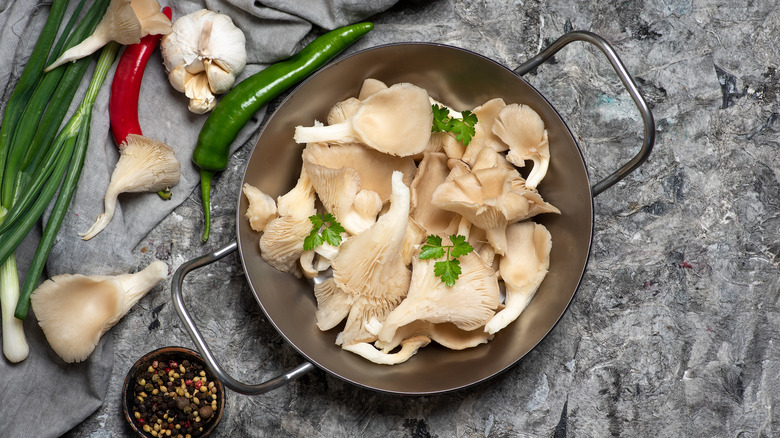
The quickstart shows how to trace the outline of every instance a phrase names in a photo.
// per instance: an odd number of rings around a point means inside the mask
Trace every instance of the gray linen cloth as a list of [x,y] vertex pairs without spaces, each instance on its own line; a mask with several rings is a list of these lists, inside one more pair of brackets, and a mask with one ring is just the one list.
[[[109,75],[95,103],[88,154],[77,191],[49,259],[46,272],[48,276],[66,273],[109,275],[132,271],[132,251],[149,231],[190,195],[199,183],[199,174],[190,157],[205,116],[192,114],[187,109],[187,99],[170,86],[158,52],[153,55],[145,72],[139,104],[139,118],[144,135],[167,143],[174,149],[182,167],[182,179],[173,189],[173,200],[164,201],[154,194],[121,196],[114,216],[108,227],[89,242],[82,241],[76,233],[85,232],[103,210],[102,198],[118,157],[118,151],[109,132],[108,99],[113,70]],[[0,364],[0,436],[60,436],[85,419],[102,404],[113,368],[113,344],[109,335],[105,336],[85,363],[66,364],[50,349],[32,313],[24,323],[30,349],[30,357],[18,364],[12,364],[2,357]],[[248,66],[238,78],[237,83],[275,61],[286,58],[298,50],[320,29],[329,29],[360,21],[391,6],[396,0],[280,0],[170,1],[160,0],[161,6],[171,6],[175,18],[205,8],[229,15],[247,37]],[[50,1],[20,0],[0,0],[0,60],[0,84],[6,84],[0,105],[4,109],[13,86],[27,60],[48,13]],[[35,249],[40,231],[36,229],[23,243],[17,254],[21,279]],[[262,124],[264,109],[244,128],[232,146],[234,150],[254,140]],[[91,74],[89,71],[71,108],[78,104]],[[70,10],[79,2],[72,0]]]

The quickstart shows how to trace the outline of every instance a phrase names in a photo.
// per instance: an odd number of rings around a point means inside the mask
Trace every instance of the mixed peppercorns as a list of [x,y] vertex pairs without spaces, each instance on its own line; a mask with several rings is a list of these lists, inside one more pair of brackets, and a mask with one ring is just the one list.
[[202,436],[204,430],[216,416],[221,395],[215,382],[209,378],[202,365],[185,359],[180,362],[172,359],[167,360],[153,360],[146,369],[141,371],[134,377],[133,398],[130,411],[134,421],[139,429],[154,437],[194,438]]

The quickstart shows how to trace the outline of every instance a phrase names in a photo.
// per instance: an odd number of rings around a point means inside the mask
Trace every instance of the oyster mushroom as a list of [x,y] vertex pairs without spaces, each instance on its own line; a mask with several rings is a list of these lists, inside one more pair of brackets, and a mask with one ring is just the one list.
[[516,172],[497,167],[469,170],[467,165],[455,162],[446,182],[442,183],[433,193],[431,203],[437,207],[458,213],[475,225],[486,231],[488,241],[499,255],[505,254],[507,247],[505,232],[507,225],[528,218],[534,213],[531,209],[532,204],[524,195],[525,191],[513,189],[512,181],[516,178]]
[[456,216],[454,212],[434,206],[431,202],[433,194],[438,187],[447,180],[450,170],[448,166],[448,158],[446,154],[439,152],[425,152],[419,165],[417,173],[411,184],[411,211],[409,216],[429,234],[440,234],[449,235],[452,231],[451,226]]
[[355,114],[360,107],[361,103],[359,99],[352,97],[340,102],[339,102],[330,109],[326,119],[328,125],[332,125],[346,121],[348,119]]
[[317,327],[322,331],[326,331],[335,327],[349,315],[355,296],[347,293],[337,285],[333,277],[329,277],[323,281],[315,283],[314,288],[314,293],[317,303],[317,310],[315,314]]
[[492,334],[502,329],[515,320],[528,305],[548,272],[550,260],[551,242],[551,236],[548,230],[542,225],[529,221],[525,221],[508,226],[506,233],[509,245],[509,249],[499,262],[499,272],[505,284],[506,290],[505,307],[494,316],[485,326],[485,332]]
[[546,174],[550,158],[548,136],[541,117],[531,108],[526,105],[516,104],[511,104],[503,108],[496,118],[492,131],[510,148],[506,158],[518,167],[523,167],[526,160],[532,160],[534,165],[526,180],[526,186],[532,189],[536,188]]
[[405,362],[415,354],[421,348],[429,344],[430,340],[427,336],[422,335],[408,338],[401,342],[401,349],[394,353],[389,353],[378,350],[369,343],[357,343],[349,345],[345,345],[343,349],[361,356],[375,363],[382,365],[393,365]]
[[428,321],[434,323],[452,323],[458,328],[465,331],[474,330],[483,326],[492,318],[500,303],[500,291],[496,272],[476,254],[472,252],[460,258],[461,275],[452,287],[448,286],[434,275],[434,260],[422,260],[415,258],[412,263],[412,276],[407,297],[387,315],[377,336],[380,342],[387,343],[392,340],[397,329],[416,320]]
[[364,99],[355,114],[344,121],[333,125],[304,127],[296,126],[294,140],[298,143],[324,142],[331,143],[347,143],[358,142],[384,153],[399,156],[410,156],[422,152],[426,147],[430,137],[433,117],[427,92],[422,88],[406,83],[399,83],[375,93]]
[[416,171],[416,165],[410,157],[392,157],[354,143],[330,146],[320,143],[310,143],[303,151],[303,164],[315,190],[327,211],[331,212],[350,234],[356,235],[365,230],[373,224],[384,203],[389,200],[392,190],[390,180],[393,171],[400,170],[404,175],[405,184],[410,184]]
[[114,214],[118,197],[120,193],[143,192],[154,192],[168,188],[177,184],[180,178],[180,165],[172,148],[164,143],[137,134],[129,134],[125,142],[120,145],[120,156],[112,174],[111,179],[104,198],[104,211],[86,232],[80,234],[83,240],[89,240],[106,228]]
[[32,294],[31,301],[33,310],[50,346],[65,362],[79,362],[85,359],[91,354],[101,337],[112,327],[150,290],[167,278],[168,266],[160,261],[154,261],[142,271],[114,276],[91,276],[63,274],[55,276],[41,284]]
[[447,348],[455,350],[463,350],[468,348],[472,348],[485,343],[493,339],[494,335],[490,334],[484,332],[483,327],[468,331],[460,329],[451,323],[433,323],[429,321],[418,320],[398,328],[395,332],[393,339],[387,342],[375,341],[374,346],[381,349],[385,353],[392,351],[406,340],[420,336],[424,336],[437,343]]
[[359,342],[373,341],[366,326],[371,317],[375,317],[381,322],[386,314],[400,302],[407,293],[411,277],[411,273],[402,259],[401,254],[407,230],[409,213],[409,189],[403,182],[403,174],[396,170],[392,175],[392,193],[389,210],[378,219],[369,229],[341,244],[339,252],[332,262],[333,275],[336,285],[346,293],[355,297],[344,331],[337,337],[337,343],[344,344]]
[[358,95],[358,99],[362,101],[371,95],[377,92],[389,88],[384,82],[374,78],[368,78],[364,80]]
[[165,14],[161,12],[159,3],[155,0],[112,0],[102,18],[92,34],[77,45],[67,50],[44,70],[48,72],[59,66],[85,57],[90,55],[111,41],[115,41],[123,45],[135,44],[140,42],[141,38],[150,34],[159,34],[166,35],[172,32],[172,23]]
[[259,189],[247,183],[241,188],[249,203],[245,215],[252,229],[257,232],[263,231],[268,222],[278,216],[276,204],[272,197],[263,192]]
[[493,126],[499,113],[505,108],[506,104],[502,98],[495,98],[486,102],[473,110],[473,113],[478,117],[478,122],[475,127],[475,134],[460,158],[472,167],[477,156],[483,148],[490,148],[498,152],[504,152],[508,147],[493,131]]
[[283,272],[289,272],[301,276],[296,266],[303,251],[303,242],[306,236],[310,233],[313,225],[308,218],[316,213],[314,189],[308,176],[302,167],[300,176],[294,188],[284,195],[277,198],[277,205],[278,217],[273,219],[267,224],[259,241],[261,256],[268,264]]

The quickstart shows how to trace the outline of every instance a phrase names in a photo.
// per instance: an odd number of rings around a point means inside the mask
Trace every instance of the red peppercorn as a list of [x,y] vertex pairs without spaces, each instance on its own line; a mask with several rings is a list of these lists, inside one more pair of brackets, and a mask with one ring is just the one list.
[[190,379],[188,379],[184,381],[185,385],[188,386],[192,385],[193,383],[194,382]]
[[143,426],[146,422],[145,422],[144,418],[138,418],[137,420],[139,425]]
[[178,363],[174,360],[170,360],[169,363],[170,368],[176,368],[178,367]]
[[202,385],[203,384],[202,381],[196,381],[195,383],[194,381],[194,387],[199,390]]

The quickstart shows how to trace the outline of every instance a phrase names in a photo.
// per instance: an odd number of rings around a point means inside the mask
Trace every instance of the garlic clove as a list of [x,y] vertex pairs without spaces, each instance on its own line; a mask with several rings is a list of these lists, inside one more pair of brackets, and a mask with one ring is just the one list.
[[230,90],[235,81],[235,76],[210,60],[204,61],[205,67],[205,71],[211,91],[215,94],[223,94]]
[[185,87],[185,95],[190,98],[190,101],[188,107],[191,112],[198,114],[202,114],[211,110],[216,106],[216,99],[209,86],[207,77],[205,73],[201,72],[186,82]]
[[185,66],[185,68],[189,73],[193,74],[197,74],[204,71],[206,67],[205,60],[198,57]]
[[172,70],[169,74],[168,78],[170,83],[174,89],[182,93],[185,93],[185,84],[195,76],[185,70],[184,66],[179,66]]

